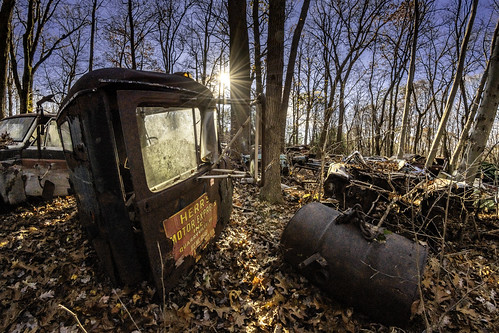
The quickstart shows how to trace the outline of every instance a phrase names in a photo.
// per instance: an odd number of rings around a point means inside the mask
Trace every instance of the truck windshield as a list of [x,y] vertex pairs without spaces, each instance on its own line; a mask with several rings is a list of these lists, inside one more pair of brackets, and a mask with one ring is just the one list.
[[171,107],[142,106],[135,109],[139,128],[139,132],[143,161],[147,184],[150,190],[154,192],[159,191],[178,182],[186,179],[197,170],[198,162],[198,145],[195,121],[200,119],[199,109]]
[[7,135],[12,141],[19,142],[23,141],[32,125],[36,117],[17,117],[15,118],[7,118],[0,121],[0,135]]

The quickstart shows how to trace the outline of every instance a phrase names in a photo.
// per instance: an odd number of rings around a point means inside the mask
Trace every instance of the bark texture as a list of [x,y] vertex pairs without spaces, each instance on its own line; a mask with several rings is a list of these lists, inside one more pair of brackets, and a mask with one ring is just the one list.
[[[246,2],[238,0],[228,0],[228,11],[230,35],[230,78],[231,108],[231,134],[234,135],[245,122],[249,115],[249,104],[251,87],[249,47],[248,30],[246,22]],[[243,129],[243,134],[236,140],[233,151],[239,153],[248,154],[250,150],[249,143],[249,124],[246,124]]]
[[499,38],[497,38],[499,34],[499,20],[494,33],[491,55],[489,62],[490,66],[482,102],[478,110],[475,125],[470,135],[470,140],[465,153],[465,158],[459,169],[459,173],[464,175],[467,183],[472,183],[478,170],[479,163],[483,157],[484,150],[492,128],[496,115],[499,103]]
[[11,24],[13,11],[15,3],[15,0],[3,0],[2,5],[0,11],[0,41],[3,41],[0,45],[0,120],[6,116],[5,107],[5,100],[7,77],[8,59],[10,43],[11,33]]
[[284,34],[285,10],[285,0],[269,0],[269,22],[267,48],[267,54],[266,109],[263,122],[265,137],[264,147],[265,151],[265,159],[263,162],[262,167],[265,174],[265,181],[261,189],[260,194],[263,199],[273,203],[282,202],[283,200],[280,188],[280,154],[282,125],[280,120],[283,116],[280,116],[282,95],[283,79]]

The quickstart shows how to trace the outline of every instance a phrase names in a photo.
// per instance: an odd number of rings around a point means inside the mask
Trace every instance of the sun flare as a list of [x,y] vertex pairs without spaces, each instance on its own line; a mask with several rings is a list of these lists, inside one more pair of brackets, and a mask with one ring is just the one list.
[[230,82],[230,77],[229,73],[223,72],[222,72],[219,77],[220,83],[225,86],[229,86]]

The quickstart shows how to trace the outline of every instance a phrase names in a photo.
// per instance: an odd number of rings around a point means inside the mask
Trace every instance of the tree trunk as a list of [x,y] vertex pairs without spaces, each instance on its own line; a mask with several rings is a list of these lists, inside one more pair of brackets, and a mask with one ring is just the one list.
[[285,0],[269,0],[269,20],[267,48],[267,78],[266,97],[267,99],[265,117],[263,123],[265,135],[264,149],[266,156],[262,166],[262,173],[265,172],[265,181],[261,189],[260,194],[263,199],[272,203],[282,202],[283,201],[280,185],[280,162],[281,132],[283,127],[280,119],[285,118],[281,115],[282,87],[284,45]]
[[22,90],[18,91],[20,103],[20,113],[28,113],[33,112],[33,98],[32,94],[33,88],[33,70],[31,64],[25,63],[25,67],[23,72],[22,81]]
[[478,4],[478,0],[474,0],[472,4],[471,10],[464,37],[461,45],[456,72],[450,93],[448,97],[444,111],[436,134],[433,141],[425,164],[425,168],[428,168],[432,165],[438,150],[440,142],[445,131],[448,119],[450,115],[456,94],[460,84],[463,71],[466,52],[476,14],[476,9]]
[[[265,99],[263,96],[263,90],[261,52],[260,32],[259,11],[259,1],[254,0],[252,8],[253,31],[254,41],[254,53],[255,75],[255,83],[256,89],[255,94],[259,101],[256,105],[255,126],[255,143],[253,160],[256,160],[255,165],[255,181],[258,177],[258,173],[259,145],[255,144],[258,142],[263,146],[265,135],[264,131],[262,129],[262,121],[265,111]],[[265,184],[264,176],[265,174],[262,170],[261,175],[261,180],[260,184]],[[264,161],[265,153],[262,148],[261,153],[261,161]]]
[[399,109],[396,101],[397,101],[400,89],[401,80],[397,80],[397,85],[396,83],[395,89],[390,92],[390,104],[389,127],[389,131],[387,141],[388,139],[387,151],[386,155],[390,156],[394,155],[395,151],[395,135],[396,121]]
[[398,158],[402,158],[405,150],[405,146],[406,140],[409,124],[410,100],[413,88],[413,84],[415,69],[416,52],[417,46],[417,41],[419,29],[419,0],[414,0],[414,24],[413,37],[411,51],[410,65],[406,87],[404,108],[402,122],[402,126],[399,145],[397,155]]
[[[21,89],[18,89],[20,108],[20,113],[25,113],[32,112],[32,93],[33,71],[33,67],[34,51],[33,46],[35,39],[34,40],[35,14],[36,7],[34,1],[30,0],[29,3],[28,14],[26,22],[26,29],[23,35],[23,50],[24,54],[22,80],[20,84],[15,84]],[[17,71],[17,68],[13,68],[13,71]],[[16,80],[19,80],[18,76]]]
[[132,1],[134,0],[128,0],[128,14],[130,29],[130,49],[132,65],[132,69],[136,69],[137,67],[136,63],[135,44],[135,31],[132,6]]
[[465,158],[459,169],[459,173],[465,176],[466,183],[472,183],[477,173],[479,163],[482,157],[496,115],[499,103],[499,20],[495,28],[491,56],[489,62],[490,68],[488,72],[487,81],[482,102],[478,110],[476,122],[470,136],[470,140],[466,149]]
[[[55,50],[61,47],[61,43],[82,27],[87,22],[83,19],[59,37],[48,38],[41,35],[50,20],[54,20],[56,8],[61,2],[49,0],[43,3],[39,1],[29,0],[27,8],[27,17],[23,26],[24,32],[22,36],[22,50],[17,50],[23,62],[22,71],[22,75],[20,75],[18,65],[13,50],[12,43],[10,49],[10,62],[15,85],[18,93],[20,113],[27,113],[33,111],[32,90],[33,86],[34,74],[41,64],[49,58]],[[39,48],[39,43],[44,46]],[[35,62],[35,54],[38,60]]]
[[[228,0],[228,16],[230,35],[230,80],[231,108],[231,134],[234,135],[245,122],[249,115],[249,104],[251,88],[249,50],[248,31],[246,21],[246,2],[238,0]],[[243,130],[243,134],[235,142],[234,151],[237,153],[247,154],[250,152],[249,141],[249,124],[247,124]]]
[[[262,69],[262,64],[261,59],[262,55],[261,53],[260,30],[260,26],[258,14],[258,7],[259,1],[255,0],[253,3],[252,13],[253,23],[254,45],[255,70],[255,78],[256,92],[256,96],[263,94]],[[262,106],[260,102],[257,105],[257,112],[261,110]]]
[[97,0],[93,0],[92,4],[91,21],[91,32],[90,39],[89,60],[89,64],[88,68],[89,72],[93,70],[94,50],[95,35],[96,29],[96,16],[97,4]]
[[[286,119],[288,106],[291,87],[298,48],[299,43],[301,35],[305,22],[307,16],[310,3],[310,0],[304,0],[303,3],[298,23],[294,31],[291,45],[285,81],[282,95],[282,99],[280,115],[281,125],[282,126],[281,133],[281,149],[284,149],[284,139],[286,123]],[[285,0],[282,1],[282,6],[285,7]]]
[[[328,96],[335,96],[335,91],[336,85],[332,85],[332,81],[331,74],[329,58],[329,52],[328,48],[324,48],[323,55],[325,73],[324,74],[324,119],[321,130],[319,136],[318,146],[317,153],[318,157],[322,157],[322,148],[324,147],[327,137],[328,131],[330,127],[331,120],[333,112],[332,104],[333,98],[329,98]],[[331,92],[329,89],[331,85]]]
[[305,128],[304,145],[308,145],[309,141],[309,128],[310,116],[312,105],[312,100],[314,92],[312,92],[312,96],[311,97],[310,85],[311,75],[311,71],[310,71],[312,59],[309,57],[306,58],[307,64],[307,71],[306,75],[307,93],[306,109]]
[[11,24],[13,11],[15,3],[15,0],[3,0],[3,2],[0,11],[0,41],[3,41],[0,45],[0,119],[3,119],[7,114],[5,107],[6,105],[5,100],[7,85],[7,76],[8,62],[9,52],[11,33]]
[[341,80],[340,82],[339,99],[338,125],[336,135],[336,139],[335,141],[336,145],[335,149],[335,153],[340,154],[344,152],[344,146],[342,135],[343,137],[343,129],[345,110],[346,110],[345,103],[345,81]]
[[[471,108],[469,113],[468,118],[464,126],[458,142],[450,160],[448,170],[451,175],[456,168],[464,147],[468,139],[469,132],[473,123],[480,104],[480,99],[487,79],[489,67],[489,63],[488,62],[485,69],[473,100]],[[492,46],[495,42],[493,39]],[[496,38],[496,36],[493,37]]]

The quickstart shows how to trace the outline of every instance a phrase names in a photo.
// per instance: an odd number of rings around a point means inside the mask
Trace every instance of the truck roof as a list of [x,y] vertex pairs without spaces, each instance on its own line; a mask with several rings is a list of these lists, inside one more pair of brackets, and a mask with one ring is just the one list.
[[71,89],[61,105],[61,111],[79,94],[97,89],[126,90],[132,89],[141,90],[176,91],[189,95],[209,99],[213,98],[211,91],[203,85],[181,74],[168,74],[157,72],[142,71],[120,68],[104,68],[87,73],[80,78]]

